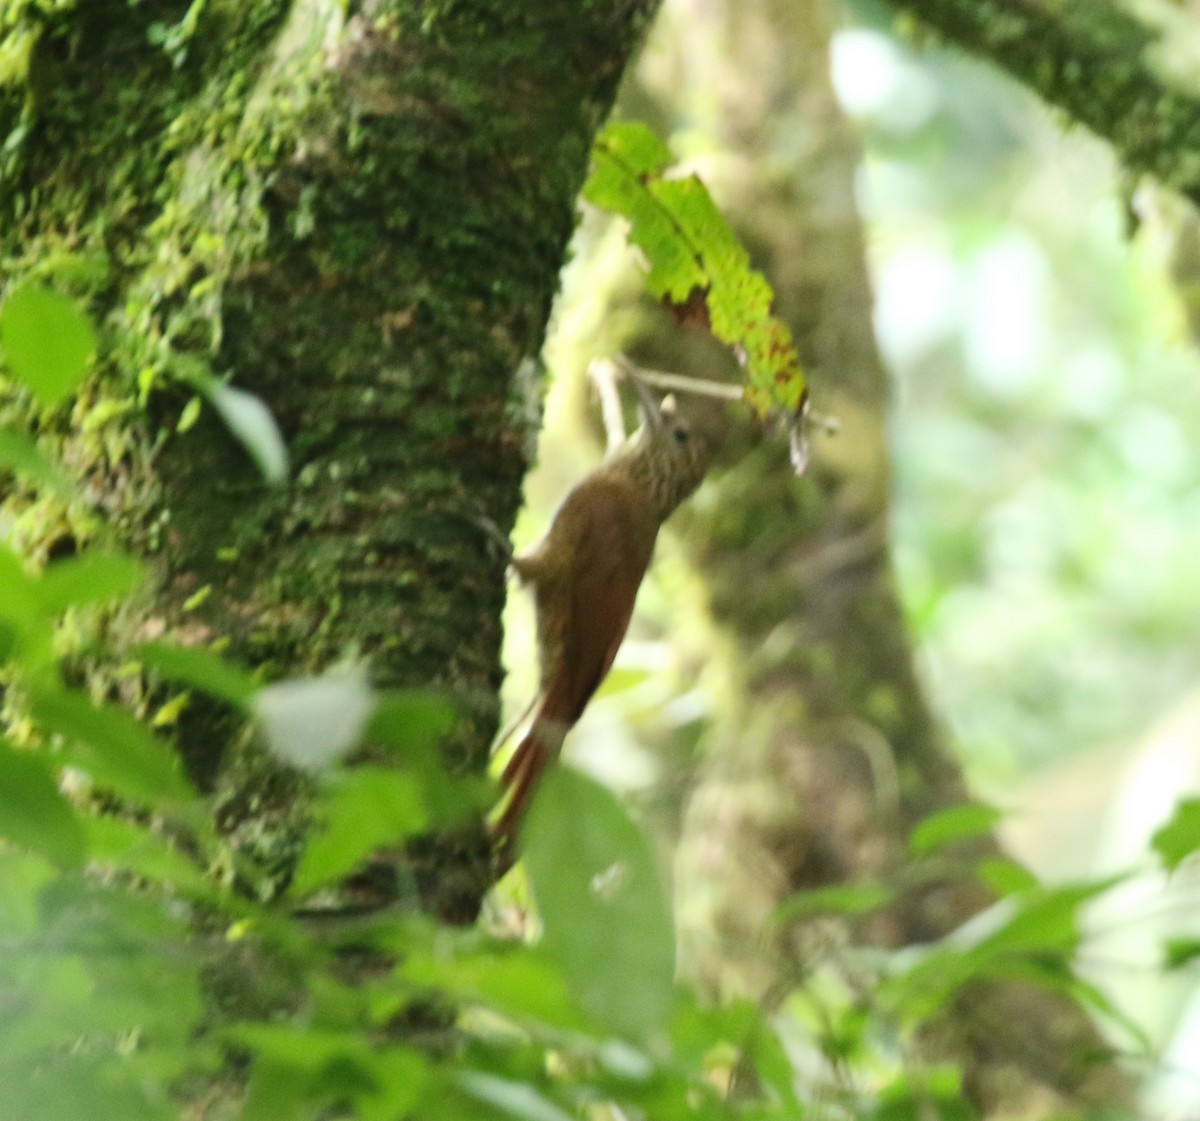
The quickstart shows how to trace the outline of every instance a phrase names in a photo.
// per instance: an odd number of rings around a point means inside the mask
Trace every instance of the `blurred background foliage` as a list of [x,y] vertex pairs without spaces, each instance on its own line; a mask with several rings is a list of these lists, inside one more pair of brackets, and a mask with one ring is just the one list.
[[[1190,978],[1162,970],[1162,940],[1196,933],[1187,869],[1170,880],[1150,868],[1148,840],[1200,776],[1200,440],[1200,361],[1189,333],[1188,291],[1178,284],[1182,209],[1151,185],[1130,181],[1104,145],[986,64],[898,36],[890,9],[852,4],[829,57],[837,98],[860,132],[865,151],[857,187],[875,293],[874,327],[892,378],[893,556],[899,587],[931,702],[946,724],[972,790],[1004,811],[1002,835],[1009,850],[1052,881],[1147,869],[1089,909],[1091,940],[1080,961],[1146,1032],[1163,1059],[1149,1074],[1153,1094],[1168,1108],[1200,1099],[1198,1011],[1188,1012]],[[667,540],[641,595],[638,617],[612,677],[567,746],[576,763],[621,789],[654,793],[694,744],[696,723],[722,702],[718,690],[694,688],[695,634],[684,609],[693,594]],[[559,498],[601,447],[582,372],[588,356],[616,346],[627,324],[596,309],[627,306],[631,264],[609,222],[586,218],[546,356],[555,382],[517,545],[537,539]],[[517,598],[508,610],[509,697],[516,705],[534,688],[526,605]],[[682,105],[672,144],[694,166],[710,169],[723,158],[700,127],[705,112]],[[644,713],[664,705],[682,734],[675,757],[639,750],[635,731]],[[658,33],[687,19],[688,2],[669,3]],[[651,40],[640,73],[654,87],[659,47]],[[811,370],[815,405],[837,370]]]
[[[1084,1001],[1066,969],[1076,946],[1076,910],[1085,904],[1088,940],[1078,958],[1116,1001],[1104,1025],[1146,1074],[1154,1112],[1178,1115],[1200,1102],[1200,1006],[1187,968],[1200,957],[1191,877],[1186,866],[1167,877],[1150,844],[1181,794],[1196,787],[1200,651],[1194,638],[1200,413],[1187,291],[1178,286],[1180,213],[1149,187],[1124,181],[1106,148],[979,63],[898,38],[881,8],[851,8],[828,61],[843,108],[858,123],[864,147],[858,190],[876,291],[875,328],[894,386],[891,414],[894,567],[931,696],[977,794],[1000,807],[1007,844],[1043,878],[1087,882],[1057,892],[1009,875],[1010,896],[940,939],[939,930],[903,946],[818,946],[760,1002],[698,1008],[691,993],[671,992],[671,930],[653,864],[613,798],[564,771],[550,778],[525,841],[544,937],[534,950],[413,920],[345,930],[310,928],[254,899],[238,900],[207,832],[186,856],[152,813],[127,818],[90,810],[91,787],[62,790],[50,756],[22,745],[3,752],[1,909],[11,917],[3,987],[25,1002],[48,1036],[2,1056],[9,1082],[28,1091],[23,1116],[97,1108],[91,1087],[111,1080],[112,1053],[128,1063],[114,1085],[122,1116],[173,1116],[163,1071],[196,1070],[216,1081],[231,1051],[256,1058],[243,1116],[320,1115],[348,1108],[363,1116],[623,1116],[611,1099],[658,1118],[695,1115],[965,1117],[963,1082],[970,1072],[917,1054],[922,1021],[976,977],[1026,975]],[[701,575],[668,537],[640,598],[639,619],[567,753],[648,811],[662,854],[677,823],[665,820],[704,748],[705,726],[733,707],[718,674],[704,669],[717,636],[702,603]],[[610,353],[640,318],[641,284],[619,225],[586,214],[546,355],[555,380],[517,547],[537,539],[563,493],[602,453],[584,370],[591,355]],[[323,826],[305,850],[299,894],[333,883],[371,851],[423,829],[451,800],[432,749],[436,722],[420,695],[393,695],[378,707],[373,735],[405,750],[398,769],[334,770],[313,797]],[[58,680],[34,716],[76,752],[62,756],[86,769],[125,762],[94,775],[133,805],[178,806],[207,821],[167,754],[118,709],[77,703]],[[370,710],[355,678],[256,688],[217,659],[180,661],[179,652],[138,655],[170,678],[251,709],[281,747],[328,747],[314,712],[344,723],[351,703]],[[137,567],[52,565],[45,577],[25,578],[14,560],[0,604],[22,672],[51,675],[51,625],[95,598],[95,575],[105,574],[114,594],[134,582]],[[264,990],[261,1015],[255,1007],[196,1043],[203,956],[224,954],[230,990]],[[704,126],[713,106],[675,105],[673,146],[692,165],[719,182],[724,155]],[[523,595],[509,604],[509,688],[514,707],[535,689],[535,657]],[[387,1052],[369,1044],[421,1001],[469,1042],[427,1055],[420,1045],[421,1019]],[[677,34],[701,0],[670,0],[639,74],[658,93],[671,85],[663,37]],[[520,873],[493,900],[489,931],[535,935],[538,928]],[[895,885],[839,884],[818,902],[856,918],[882,905]],[[395,973],[362,985],[342,973],[342,954],[370,949],[397,955]],[[954,837],[953,815],[925,823],[925,841],[908,840],[912,866]],[[98,1038],[94,1080],[86,1065],[78,1083],[62,1079],[81,1029]],[[0,343],[20,376],[20,302],[8,298]],[[8,445],[10,465],[38,477],[54,472],[27,443]],[[585,878],[589,867],[627,869],[637,893],[613,918],[624,884]],[[268,992],[277,975],[301,977],[305,1005],[289,1008]],[[105,971],[112,945],[133,930],[131,971]],[[194,955],[183,900],[214,919]],[[179,963],[167,1017],[154,955]],[[1196,802],[1167,864],[1198,847]],[[25,381],[57,401],[63,388],[40,367]],[[758,1102],[738,1084],[744,1057],[766,1092]],[[277,974],[236,943],[275,953]],[[790,901],[794,914],[821,914],[812,896]],[[815,398],[840,372],[813,369]],[[91,330],[75,323],[81,374]],[[39,312],[39,335],[71,336]],[[93,882],[79,868],[86,855],[109,882]],[[1103,876],[1144,867],[1109,892]],[[626,104],[645,110],[648,94],[631,86]],[[771,121],[771,137],[789,142],[788,120]],[[645,1044],[642,1051],[613,1043],[614,1033]],[[24,1078],[32,1054],[40,1081]]]
[[1139,225],[1138,210],[1153,203],[1148,193],[1131,198],[1106,147],[1070,127],[1011,82],[957,56],[916,54],[877,28],[859,26],[837,37],[832,70],[842,103],[863,127],[867,150],[859,194],[870,237],[878,336],[895,378],[896,557],[904,598],[942,710],[951,722],[972,779],[986,791],[1004,791],[1034,768],[1110,739],[1134,735],[1200,678],[1200,647],[1194,639],[1200,598],[1194,560],[1200,539],[1200,456],[1193,436],[1200,413],[1198,364],[1155,232]]
[[[950,53],[916,51],[867,18],[837,36],[831,57],[841,103],[862,128],[866,149],[859,196],[869,235],[879,341],[893,375],[894,556],[902,597],[934,704],[946,722],[973,789],[1009,811],[1002,833],[1010,849],[1052,880],[1106,874],[1146,865],[1146,843],[1200,776],[1200,579],[1200,365],[1189,329],[1188,291],[1176,285],[1181,208],[1150,185],[1130,182],[1107,148],[996,71]],[[1195,1102],[1200,1093],[1194,980],[1159,970],[1162,939],[1195,933],[1195,891],[1186,874],[1171,881],[1149,869],[1093,906],[1081,967],[1104,984],[1165,1052],[1149,1082],[1164,1108]]]

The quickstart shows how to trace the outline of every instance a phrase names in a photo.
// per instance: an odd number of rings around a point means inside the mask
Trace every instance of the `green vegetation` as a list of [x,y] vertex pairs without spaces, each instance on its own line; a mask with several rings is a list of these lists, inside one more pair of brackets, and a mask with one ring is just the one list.
[[611,123],[597,138],[593,151],[593,171],[582,192],[587,200],[628,220],[631,241],[644,253],[648,267],[646,285],[651,295],[662,299],[683,322],[703,328],[738,354],[747,376],[746,397],[762,416],[772,407],[794,416],[806,398],[806,383],[789,327],[772,313],[773,294],[765,276],[750,267],[749,255],[697,176],[670,176],[674,162],[668,147],[644,125],[628,122]]
[[[353,1116],[363,1118],[497,1116],[563,1118],[608,1100],[658,1119],[737,1116],[793,1118],[819,1108],[824,1116],[967,1117],[953,1067],[922,1065],[908,1051],[926,1021],[974,980],[1015,976],[1061,990],[1111,1015],[1103,996],[1071,974],[1080,907],[1109,883],[1047,889],[994,865],[979,870],[1005,898],[977,934],[894,955],[846,955],[841,989],[798,987],[788,1003],[839,1075],[832,1084],[800,1084],[764,1010],[741,1004],[706,1010],[673,984],[673,929],[650,849],[609,793],[569,771],[553,774],[529,824],[526,860],[542,934],[532,947],[502,936],[504,915],[492,915],[490,932],[444,927],[421,915],[413,887],[389,913],[359,913],[322,894],[377,849],[479,812],[487,793],[442,772],[435,747],[454,719],[449,704],[422,692],[374,694],[352,674],[259,688],[251,675],[211,652],[147,645],[125,672],[149,674],[173,689],[198,690],[256,721],[274,752],[315,772],[311,831],[287,893],[266,902],[247,894],[211,821],[212,801],[198,793],[150,726],[70,685],[55,650],[64,622],[135,590],[141,566],[122,554],[89,551],[33,572],[4,546],[0,625],[10,736],[0,744],[0,875],[4,921],[0,992],[6,1009],[0,1064],[4,1117],[175,1117],[187,1099],[221,1092],[239,1103],[242,1118]],[[90,356],[90,332],[71,303],[44,289],[22,289],[0,309],[0,329],[12,378],[43,399],[59,399],[78,385]],[[913,833],[914,875],[995,822],[989,810],[945,810]],[[797,897],[779,917],[870,914],[891,893],[865,886]],[[1172,868],[1200,847],[1200,820],[1189,802],[1155,843]],[[387,751],[387,769],[314,757],[337,727],[342,756],[361,739]],[[36,459],[33,476],[57,476],[57,467]]]
[[[449,82],[387,37],[355,96],[371,108],[334,126],[315,96],[286,103],[294,66],[318,89],[329,79],[315,33],[266,66],[262,52],[303,4],[94,0],[78,35],[45,50],[70,2],[0,2],[0,103],[15,123],[0,157],[5,204],[27,224],[2,234],[14,282],[0,293],[0,471],[5,479],[0,568],[0,1121],[109,1118],[377,1119],[966,1121],[975,1115],[957,1040],[931,1042],[946,1011],[992,985],[1028,985],[1100,1020],[1119,1053],[1151,1061],[1154,1047],[1120,1006],[1076,969],[1087,909],[1129,875],[1047,884],[986,844],[1006,814],[980,804],[945,806],[898,828],[906,846],[898,873],[782,895],[760,937],[800,946],[760,1002],[706,999],[677,979],[675,923],[657,851],[607,789],[565,767],[548,775],[522,838],[522,860],[476,915],[430,904],[432,889],[502,872],[482,827],[494,790],[478,775],[497,679],[494,641],[461,654],[481,618],[496,632],[502,560],[483,558],[476,499],[516,490],[519,403],[506,378],[537,348],[547,302],[525,265],[557,268],[567,219],[562,187],[582,175],[584,94],[554,76],[556,133],[541,134],[526,80],[556,70],[543,46],[577,18],[547,25],[510,4],[481,15],[454,1],[404,7],[405,29],[430,52],[461,50],[473,64]],[[1150,665],[1164,647],[1183,652],[1195,550],[1170,525],[1194,481],[1159,349],[1132,329],[1138,284],[1100,285],[1111,256],[1073,258],[1068,237],[1053,292],[1081,291],[1069,347],[1019,362],[978,322],[953,338],[909,320],[891,340],[917,402],[901,430],[900,568],[912,621],[935,659],[970,641],[990,659],[944,694],[956,714],[985,698],[987,736],[964,736],[985,776],[1094,733],[1096,704],[1048,697],[1060,680],[1046,635],[1089,645],[1098,602],[1120,622],[1120,654],[1098,670],[1104,686],[1157,681]],[[627,221],[654,299],[740,353],[754,406],[797,414],[810,388],[769,286],[697,178],[675,176],[669,149],[644,127],[623,122],[599,133],[585,197]],[[978,104],[945,102],[921,127],[874,139],[872,173],[901,172],[965,206],[940,265],[1033,275],[1039,213],[1015,233],[975,206],[1015,144]],[[952,933],[907,945],[844,936],[950,884],[991,903]],[[787,674],[831,685],[845,664],[801,629],[777,642],[793,587],[755,608]],[[857,763],[904,723],[899,686],[862,681],[866,705],[833,739]],[[1179,873],[1200,853],[1200,801],[1187,799],[1152,836],[1155,872]],[[95,86],[59,82],[88,31],[137,7],[146,18],[87,72]],[[758,541],[787,535],[748,491],[722,515]],[[1132,533],[1066,517],[1116,495],[1136,515]],[[1064,582],[1077,594],[1058,631],[1021,623]],[[975,164],[947,169],[937,156],[958,130],[985,135]],[[229,478],[220,459],[233,432],[268,482]],[[1161,938],[1162,970],[1193,967],[1200,939]],[[1050,528],[1037,555],[1002,551],[1022,520]],[[99,95],[124,47],[132,60],[114,117]],[[879,275],[917,290],[899,263],[912,237],[878,251]],[[285,167],[302,150],[324,162],[293,199]],[[1001,441],[987,425],[1019,398],[1030,411]],[[505,113],[474,78],[504,62]],[[105,165],[112,206],[95,210],[88,165]],[[226,384],[225,371],[262,373],[262,398]],[[284,401],[295,478],[266,398]],[[546,220],[529,253],[512,251],[516,226]],[[72,142],[40,150],[34,133],[66,122]],[[966,391],[946,353],[960,347],[976,357]],[[582,35],[572,74],[597,70],[594,40]],[[1107,351],[1124,353],[1146,380],[1114,375]],[[780,506],[835,504],[815,492],[792,501],[782,473]],[[155,486],[178,490],[175,504],[140,503]],[[1143,477],[1115,480],[1116,460],[1139,461]],[[229,749],[237,782],[210,781]],[[129,487],[103,510],[89,491]],[[230,568],[249,556],[252,572],[238,588]],[[44,226],[32,220],[36,192],[49,201]],[[902,759],[891,785],[919,785]],[[623,58],[602,57],[614,86]],[[460,888],[474,904],[490,882]],[[312,4],[335,23],[344,6]]]

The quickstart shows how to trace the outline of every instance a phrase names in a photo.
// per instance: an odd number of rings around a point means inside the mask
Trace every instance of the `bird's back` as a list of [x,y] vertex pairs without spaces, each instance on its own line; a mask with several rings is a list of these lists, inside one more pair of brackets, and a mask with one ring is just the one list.
[[659,521],[645,506],[645,497],[630,481],[598,471],[576,487],[562,504],[546,540],[551,557],[558,546],[566,562],[551,565],[535,589],[539,627],[544,640],[544,713],[573,725],[610,668],[630,620],[639,585],[651,560]]

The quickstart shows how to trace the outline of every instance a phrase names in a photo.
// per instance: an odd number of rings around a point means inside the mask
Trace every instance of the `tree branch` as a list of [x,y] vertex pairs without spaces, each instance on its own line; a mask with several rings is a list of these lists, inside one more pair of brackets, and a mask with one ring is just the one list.
[[1082,5],[1063,5],[1052,11],[1034,0],[886,0],[897,11],[911,15],[949,41],[1000,66],[1033,91],[1112,144],[1129,169],[1149,173],[1200,203],[1200,97],[1167,83],[1146,50],[1159,42],[1159,33],[1104,0]]

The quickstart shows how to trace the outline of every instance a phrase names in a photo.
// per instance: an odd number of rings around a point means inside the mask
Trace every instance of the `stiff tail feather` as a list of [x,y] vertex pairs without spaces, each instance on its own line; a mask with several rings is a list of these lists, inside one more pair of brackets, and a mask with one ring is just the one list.
[[566,723],[545,714],[547,705],[543,703],[501,774],[500,781],[504,794],[499,815],[489,824],[489,831],[498,842],[505,843],[513,842],[541,778],[547,768],[559,755],[567,729]]

